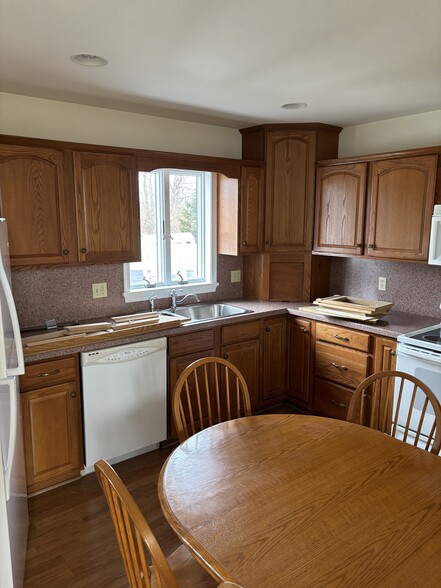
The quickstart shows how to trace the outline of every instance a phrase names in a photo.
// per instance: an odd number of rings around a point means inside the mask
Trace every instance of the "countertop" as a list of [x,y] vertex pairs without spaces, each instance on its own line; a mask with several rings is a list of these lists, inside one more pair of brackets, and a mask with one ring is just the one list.
[[185,324],[181,326],[165,330],[114,340],[105,341],[88,345],[74,346],[67,348],[39,353],[26,357],[25,363],[33,362],[51,358],[64,356],[81,352],[107,348],[165,336],[169,336],[236,323],[265,317],[289,314],[300,317],[368,332],[385,337],[396,338],[401,334],[441,323],[439,318],[423,316],[394,311],[390,311],[385,318],[374,324],[367,324],[361,322],[314,314],[303,310],[299,310],[299,307],[310,305],[310,302],[293,303],[287,302],[272,302],[240,299],[224,301],[225,302],[254,312],[249,314],[222,318],[194,324]]

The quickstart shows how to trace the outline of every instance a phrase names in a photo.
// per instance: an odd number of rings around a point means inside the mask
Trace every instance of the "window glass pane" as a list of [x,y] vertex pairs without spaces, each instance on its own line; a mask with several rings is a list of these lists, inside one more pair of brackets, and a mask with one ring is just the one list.
[[194,174],[174,172],[170,172],[169,179],[170,203],[171,262],[171,274],[172,280],[181,280],[178,271],[184,280],[202,279],[199,262],[200,256],[199,250],[200,244],[200,221],[201,185],[200,174]]

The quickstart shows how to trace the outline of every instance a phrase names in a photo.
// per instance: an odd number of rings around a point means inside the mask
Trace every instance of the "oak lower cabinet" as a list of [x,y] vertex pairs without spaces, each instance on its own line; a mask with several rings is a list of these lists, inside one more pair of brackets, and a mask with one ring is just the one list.
[[286,317],[267,318],[263,322],[263,391],[262,396],[264,405],[278,400],[283,401],[285,393],[286,385],[285,369],[286,363]]
[[315,346],[314,400],[313,405],[313,410],[328,417],[339,418],[345,421],[352,394],[356,387],[371,373],[373,356],[373,336],[367,333],[318,322],[316,323]]
[[397,340],[389,338],[377,336],[375,339],[375,355],[374,372],[396,370]]
[[312,337],[312,321],[294,317],[288,317],[287,322],[287,381],[286,392],[288,401],[309,408],[311,397],[312,353],[311,347]]
[[25,374],[20,379],[27,481],[28,492],[31,493],[79,476],[84,463],[81,409],[81,398],[78,367],[78,356],[71,356],[60,359],[52,360],[27,365]]

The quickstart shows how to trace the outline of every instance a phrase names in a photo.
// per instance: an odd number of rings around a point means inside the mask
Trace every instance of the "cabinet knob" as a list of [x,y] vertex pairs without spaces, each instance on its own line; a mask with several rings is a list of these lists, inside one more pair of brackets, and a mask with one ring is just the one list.
[[83,254],[87,253],[87,249],[83,247],[83,248],[80,249],[80,252]]
[[63,255],[69,255],[70,251],[69,249],[63,249],[63,252],[62,250]]
[[74,393],[73,390],[70,394],[71,399],[72,398],[76,398],[77,395],[75,391]]
[[376,245],[374,244],[368,244],[368,248],[375,250],[376,249]]
[[60,369],[56,369],[50,372],[40,372],[38,375],[38,377],[48,377],[54,375],[56,375],[60,373]]
[[303,333],[306,333],[304,334],[308,333],[308,329],[304,328],[303,329]]
[[391,351],[391,355],[392,357],[396,357],[397,356],[397,352],[395,351]]
[[226,360],[227,360],[229,356],[227,355],[229,354],[223,354],[223,358]]
[[249,245],[248,244],[248,241],[244,241],[241,243],[245,246]]
[[356,248],[361,248],[362,247],[362,243],[358,243],[356,244],[355,245]]
[[270,327],[266,327],[265,330],[266,332],[270,332],[271,330],[271,328]]

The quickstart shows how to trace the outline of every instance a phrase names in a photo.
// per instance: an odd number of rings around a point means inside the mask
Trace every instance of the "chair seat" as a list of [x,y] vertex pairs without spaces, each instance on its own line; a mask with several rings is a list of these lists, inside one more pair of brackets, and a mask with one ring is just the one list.
[[[181,544],[167,559],[177,584],[178,588],[217,588],[219,583],[211,577],[193,557],[185,546]],[[157,588],[156,580],[152,577],[152,588]]]

